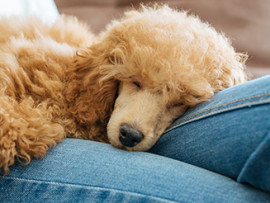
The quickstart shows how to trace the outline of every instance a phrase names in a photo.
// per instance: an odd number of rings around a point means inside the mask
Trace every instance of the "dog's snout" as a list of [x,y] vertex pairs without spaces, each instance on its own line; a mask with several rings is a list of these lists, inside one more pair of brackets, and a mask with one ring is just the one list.
[[120,127],[119,135],[119,139],[122,144],[127,147],[133,147],[135,146],[142,141],[144,137],[143,133],[127,124],[122,124]]

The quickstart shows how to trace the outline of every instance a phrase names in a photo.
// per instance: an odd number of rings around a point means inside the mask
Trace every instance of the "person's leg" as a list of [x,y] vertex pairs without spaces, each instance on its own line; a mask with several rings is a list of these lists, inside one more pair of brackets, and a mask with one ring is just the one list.
[[177,120],[174,123],[165,133],[155,146],[150,151],[150,152],[168,157],[198,166],[236,179],[240,182],[246,182],[264,190],[270,191],[270,76],[268,76],[239,85],[222,91],[216,94],[212,100],[199,105],[189,111]]
[[11,167],[11,172],[8,176],[0,178],[0,198],[1,202],[176,202],[265,202],[270,201],[270,195],[245,185],[240,184],[229,178],[185,163],[168,158],[144,152],[129,152],[116,149],[110,145],[96,142],[74,139],[66,139],[54,149],[50,150],[43,160],[35,160],[25,167],[17,165]]

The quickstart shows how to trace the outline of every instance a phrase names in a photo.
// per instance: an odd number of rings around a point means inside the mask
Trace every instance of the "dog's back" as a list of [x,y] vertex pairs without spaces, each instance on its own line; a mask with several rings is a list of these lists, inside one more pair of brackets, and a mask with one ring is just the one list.
[[42,157],[50,147],[61,141],[66,134],[63,122],[67,122],[67,115],[63,90],[65,86],[67,69],[71,68],[73,64],[73,57],[78,47],[83,47],[88,46],[93,42],[94,36],[84,24],[78,22],[76,18],[62,16],[52,25],[43,24],[41,21],[34,17],[24,18],[20,19],[16,17],[10,18],[0,20],[0,113],[0,169],[3,168],[6,174],[8,171],[8,166],[13,165],[15,156],[25,164],[29,163],[32,157]]

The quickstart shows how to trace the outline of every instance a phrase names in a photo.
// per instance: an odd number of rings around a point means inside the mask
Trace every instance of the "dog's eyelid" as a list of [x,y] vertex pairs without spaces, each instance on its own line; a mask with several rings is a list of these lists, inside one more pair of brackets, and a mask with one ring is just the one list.
[[142,87],[141,83],[137,81],[133,81],[132,84],[134,85],[139,89],[143,88]]
[[170,104],[169,107],[169,108],[173,108],[180,107],[184,106],[185,104],[181,102],[177,102],[179,103]]

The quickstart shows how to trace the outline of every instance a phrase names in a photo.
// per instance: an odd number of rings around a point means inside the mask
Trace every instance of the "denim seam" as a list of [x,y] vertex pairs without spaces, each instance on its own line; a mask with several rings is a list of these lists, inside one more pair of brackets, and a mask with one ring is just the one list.
[[64,183],[49,181],[38,180],[21,178],[13,177],[8,177],[0,176],[1,177],[7,179],[22,181],[30,182],[32,183],[49,184],[59,186],[64,186],[66,185],[71,187],[87,189],[104,190],[118,192],[122,193],[126,193],[130,194],[134,196],[144,196],[149,197],[153,199],[160,200],[166,202],[177,202],[177,201],[164,198],[159,197],[146,194],[136,192],[132,192],[123,190],[110,188],[106,187],[92,186],[81,185],[69,183]]
[[236,100],[223,104],[218,105],[207,109],[196,113],[191,115],[184,118],[177,122],[181,122],[190,118],[199,114],[206,112],[210,110],[212,110],[216,108],[222,107],[227,105],[239,102],[244,101],[251,99],[262,97],[266,96],[270,96],[270,93],[266,93],[264,94],[256,95],[240,99]]
[[[208,113],[188,120],[188,118],[198,115],[207,111],[212,110],[219,107],[234,103],[239,102],[239,100],[234,101],[236,102],[231,102],[223,105],[219,105],[214,108],[214,107],[197,113],[180,120],[180,121],[176,122],[179,123],[166,130],[165,133],[166,133],[176,128],[191,122],[204,118],[209,117],[213,115],[237,109],[242,108],[248,107],[254,105],[259,105],[266,104],[270,102],[270,99],[265,99],[263,100],[257,101],[245,103],[230,107],[221,109],[214,111],[212,111]],[[270,95],[270,94],[265,94],[267,95],[263,95],[263,96]],[[243,101],[245,101],[244,100],[240,100]],[[184,122],[181,121],[185,121],[186,122]],[[248,99],[244,99],[246,100]]]
[[242,167],[241,170],[238,175],[236,180],[241,183],[245,181],[242,180],[242,176],[244,175],[246,169],[250,163],[250,160],[253,159],[258,151],[259,150],[261,149],[262,145],[266,144],[263,142],[267,139],[268,135],[268,132],[263,138],[261,142],[259,143],[255,149],[248,157]]

